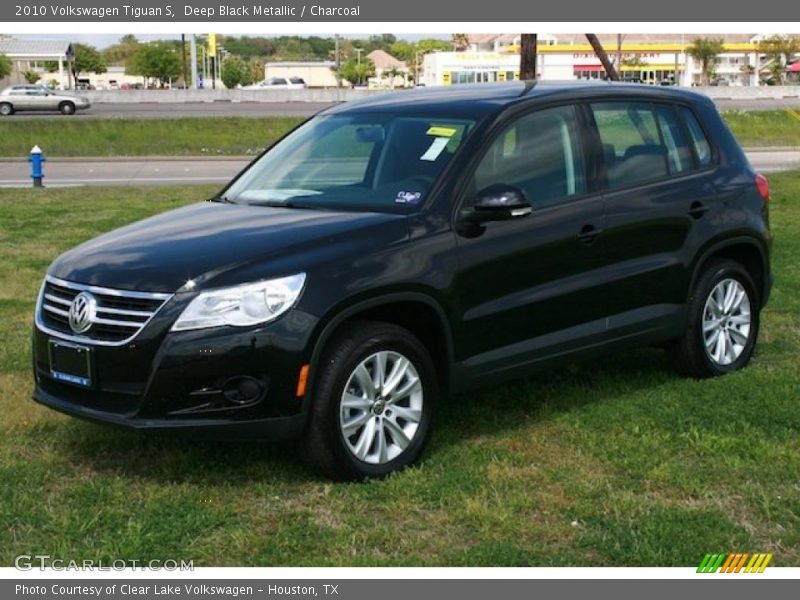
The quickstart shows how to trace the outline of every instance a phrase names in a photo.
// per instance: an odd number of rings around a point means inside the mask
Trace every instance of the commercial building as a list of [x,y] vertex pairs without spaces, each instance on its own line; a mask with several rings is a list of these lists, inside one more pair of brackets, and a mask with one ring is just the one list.
[[[616,65],[620,64],[623,78],[652,84],[671,83],[687,87],[701,84],[703,80],[701,65],[686,51],[696,37],[720,37],[719,34],[697,35],[660,34],[656,35],[600,35],[601,41]],[[467,50],[460,52],[439,52],[428,54],[424,58],[419,82],[428,85],[450,85],[519,79],[520,54],[520,38],[518,34],[470,36]],[[603,77],[604,69],[584,35],[564,35],[540,34],[538,40],[538,59],[537,70],[539,78],[554,80],[583,79],[597,79]],[[716,63],[714,84],[737,86],[759,85],[760,74],[767,71],[769,60],[758,53],[758,44],[764,36],[753,34],[724,35],[724,52],[719,55]]]

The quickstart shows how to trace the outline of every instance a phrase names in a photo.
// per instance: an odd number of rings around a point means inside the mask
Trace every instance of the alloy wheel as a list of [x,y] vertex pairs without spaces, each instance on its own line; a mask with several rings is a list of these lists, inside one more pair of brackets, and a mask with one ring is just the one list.
[[704,343],[707,356],[715,363],[721,366],[726,366],[735,362],[741,355],[749,340],[752,321],[750,299],[744,286],[736,279],[728,278],[719,282],[712,290],[705,303],[702,323]]
[[416,368],[408,358],[395,351],[379,351],[367,357],[358,364],[348,378],[340,403],[340,429],[347,448],[356,459],[371,464],[384,464],[396,458],[408,448],[418,432],[422,418],[424,397],[421,379]]

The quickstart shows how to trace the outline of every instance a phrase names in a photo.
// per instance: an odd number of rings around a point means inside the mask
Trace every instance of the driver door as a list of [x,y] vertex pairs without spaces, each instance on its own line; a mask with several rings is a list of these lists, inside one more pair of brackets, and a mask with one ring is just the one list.
[[464,204],[469,208],[483,189],[495,184],[512,185],[522,190],[533,208],[530,214],[503,221],[489,222],[474,228],[456,226],[460,266],[454,296],[460,321],[457,359],[474,375],[494,373],[602,342],[606,329],[604,246],[604,206],[601,194],[590,191],[586,153],[583,146],[581,113],[576,106],[559,106],[530,112],[515,119],[495,138],[472,176],[471,190]]

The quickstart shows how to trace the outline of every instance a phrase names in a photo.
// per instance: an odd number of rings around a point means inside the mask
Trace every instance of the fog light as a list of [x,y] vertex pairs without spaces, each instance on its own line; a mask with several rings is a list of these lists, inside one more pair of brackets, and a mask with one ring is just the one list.
[[266,389],[264,384],[256,378],[246,376],[232,378],[226,381],[222,387],[222,394],[226,401],[232,404],[241,406],[255,403],[262,399]]

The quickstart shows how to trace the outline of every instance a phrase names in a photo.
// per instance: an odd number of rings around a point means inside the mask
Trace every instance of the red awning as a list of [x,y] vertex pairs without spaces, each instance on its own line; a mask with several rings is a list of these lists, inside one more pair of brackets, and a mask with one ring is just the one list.
[[585,65],[574,65],[573,68],[574,72],[582,71],[587,72],[596,72],[603,71],[602,65],[592,64]]

